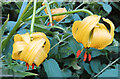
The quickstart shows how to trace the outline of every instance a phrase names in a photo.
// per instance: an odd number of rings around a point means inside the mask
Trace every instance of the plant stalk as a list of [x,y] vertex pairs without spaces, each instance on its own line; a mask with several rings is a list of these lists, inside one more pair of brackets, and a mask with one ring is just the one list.
[[[78,10],[70,11],[62,13],[54,14],[51,16],[57,16],[62,15],[75,13],[82,12],[88,13],[89,15],[93,15],[93,13],[86,9],[80,9]],[[49,15],[44,15],[46,16],[42,16],[34,17],[37,19],[47,17],[49,17]],[[24,21],[28,21],[32,19],[33,18],[29,18]]]
[[38,1],[34,0],[34,4],[33,15],[31,24],[30,33],[31,35],[34,31],[34,24],[35,20],[36,8],[36,2]]

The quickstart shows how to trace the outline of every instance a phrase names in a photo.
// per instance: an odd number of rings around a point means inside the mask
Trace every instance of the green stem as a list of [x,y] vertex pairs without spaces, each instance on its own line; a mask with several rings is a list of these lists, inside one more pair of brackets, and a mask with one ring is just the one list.
[[24,14],[28,9],[28,8],[32,3],[33,0],[31,0],[28,4],[27,6],[21,15],[21,16],[12,30],[6,39],[2,44],[2,48],[3,50],[12,36],[16,31],[19,27],[19,26],[21,23],[22,18]]
[[52,23],[52,16],[50,8],[48,3],[47,0],[43,0],[45,1],[45,4],[47,11],[48,14],[50,19],[50,23]]
[[[62,13],[54,14],[51,16],[57,16],[62,15],[75,13],[82,12],[88,13],[89,15],[93,15],[93,13],[88,10],[84,9],[80,9],[78,10],[70,11]],[[49,15],[44,15],[46,16],[41,16],[35,17],[36,19],[40,18],[49,17]],[[28,21],[32,19],[33,18],[29,18],[24,21]]]
[[[84,4],[85,3],[82,3],[73,10],[76,10]],[[61,22],[71,14],[68,15],[62,19],[62,20],[57,23],[58,24]]]
[[70,35],[60,41],[50,48],[51,51],[54,47],[55,47],[60,43],[67,39],[68,38],[72,36],[73,35]]
[[[43,6],[41,7],[36,10],[36,14],[37,14],[43,10],[44,8],[45,10],[45,6]],[[29,12],[32,10],[29,10],[24,16],[22,20],[24,21],[27,17],[25,16],[29,14]],[[47,3],[50,5],[56,3],[54,4],[58,4],[54,1],[49,2],[51,3]],[[31,16],[28,18],[33,18]],[[34,7],[30,8],[32,9]]]
[[120,57],[116,59],[116,60],[109,64],[97,74],[94,76],[94,78],[98,76],[99,75],[109,67],[120,59]]
[[31,24],[30,33],[31,35],[34,31],[34,24],[35,20],[36,8],[36,0],[34,0],[35,2],[34,3],[34,7],[32,20]]

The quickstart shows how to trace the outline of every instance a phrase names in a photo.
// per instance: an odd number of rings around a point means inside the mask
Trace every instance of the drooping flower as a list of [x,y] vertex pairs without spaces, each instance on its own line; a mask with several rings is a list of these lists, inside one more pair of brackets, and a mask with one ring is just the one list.
[[27,69],[29,69],[29,65],[31,66],[32,64],[32,69],[34,69],[34,65],[35,63],[37,67],[38,66],[45,60],[46,57],[47,59],[47,55],[50,49],[50,43],[48,39],[44,33],[40,32],[34,32],[36,33],[32,33],[31,35],[28,33],[22,35],[18,34],[15,35],[14,38],[13,50],[12,54],[12,58],[16,60],[18,60],[25,61],[26,63]]
[[[55,14],[67,12],[66,8],[58,8],[54,9],[51,9],[51,14]],[[57,21],[57,22],[63,19],[66,15],[61,15],[59,16],[53,16],[52,19]],[[46,7],[44,10],[46,14],[48,14],[47,11]],[[43,3],[42,5],[44,6],[46,4]]]
[[102,20],[108,24],[109,24],[110,28],[110,31],[108,30],[106,26],[102,23],[99,22],[101,17],[102,16],[92,15],[87,17],[81,21],[76,21],[73,23],[72,30],[73,37],[74,37],[76,41],[83,44],[84,48],[90,48],[90,47],[98,49],[103,49],[107,46],[112,43],[114,36],[114,30],[115,28],[113,23],[108,19],[102,18]]

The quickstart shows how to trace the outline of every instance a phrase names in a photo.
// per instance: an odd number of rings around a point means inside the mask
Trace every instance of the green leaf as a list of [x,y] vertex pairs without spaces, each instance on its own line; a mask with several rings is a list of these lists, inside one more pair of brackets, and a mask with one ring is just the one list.
[[62,74],[62,72],[57,62],[53,59],[48,59],[50,60],[46,60],[43,64],[45,71],[46,72],[48,77],[63,77]]
[[74,21],[76,21],[80,20],[81,22],[81,19],[78,14],[74,14],[73,17]]
[[112,7],[111,6],[107,4],[103,4],[103,9],[108,13],[110,13],[112,11]]
[[72,15],[68,15],[70,16],[66,18],[65,21],[60,22],[62,23],[69,23],[73,20],[73,16]]
[[[8,45],[4,48],[6,49],[2,51],[2,53],[7,54],[8,53],[12,53],[13,47],[13,41],[14,43],[13,38],[11,38],[7,44]],[[2,41],[5,42],[5,41],[6,40]]]
[[85,70],[91,75],[93,75],[93,72],[89,64],[88,63],[84,63],[83,65]]
[[99,50],[95,49],[90,50],[92,51],[91,56],[93,58],[98,56],[105,55],[105,53],[103,53]]
[[71,70],[67,69],[65,69],[62,71],[63,77],[71,77],[72,73]]
[[5,60],[9,66],[10,65],[12,64],[12,60],[11,53],[8,53],[7,59]]
[[24,72],[26,70],[26,66],[22,64],[12,64],[12,68],[15,72],[19,71],[20,72]]
[[120,70],[116,69],[110,69],[105,71],[100,75],[97,77],[110,77],[108,78],[113,77],[117,77],[118,79],[119,73],[117,72],[120,72]]
[[[58,49],[59,45],[55,46],[51,51],[50,49],[49,55],[51,56],[52,55],[56,55],[58,53]],[[57,42],[58,44],[58,40],[55,38],[54,37],[51,41],[51,47],[55,45]]]
[[[33,7],[29,7],[31,8],[24,14],[23,19],[24,20],[29,17],[29,18],[32,17],[33,10],[34,6],[31,6]],[[41,6],[42,2],[38,2],[36,6],[36,8],[40,9],[38,8],[40,7],[41,9]],[[36,9],[36,13],[37,15],[37,11]]]
[[112,10],[112,8],[109,4],[101,2],[97,3],[102,5],[104,10],[109,14]]
[[22,14],[27,5],[28,0],[24,0],[24,1],[20,10],[17,20],[18,21]]
[[77,62],[78,63],[77,59],[71,58],[69,58],[64,61],[64,66],[73,67],[73,69],[78,70],[82,69],[80,68],[82,67],[78,66]]
[[22,5],[23,2],[16,2],[17,7],[20,9],[21,9]]
[[77,42],[73,37],[72,37],[68,39],[68,43],[69,45],[72,49],[72,50],[76,56],[77,51],[81,49],[82,47],[82,45]]
[[[60,46],[59,50],[59,54],[56,55],[61,58],[65,58],[69,56],[73,53],[71,49],[72,48],[68,46],[70,45],[66,44],[62,46]],[[64,50],[64,51],[63,52],[63,50]]]
[[98,73],[100,70],[101,65],[100,60],[96,59],[92,59],[92,61],[90,63],[91,68],[93,72]]
[[14,21],[8,21],[7,25],[6,26],[8,31],[11,31],[14,27],[16,24],[16,22]]
[[8,17],[4,23],[2,27],[1,29],[0,27],[0,36],[2,36],[6,28],[7,24],[9,20],[9,15],[8,13]]
[[18,71],[14,73],[14,76],[17,77],[22,77],[34,75],[39,75],[34,73],[28,72],[22,72]]
[[115,30],[116,32],[120,32],[120,26],[118,26]]
[[119,53],[120,51],[120,49],[119,51],[120,46],[109,46],[104,49],[109,50],[107,51],[112,52]]
[[8,13],[8,18],[7,19],[4,23],[3,25],[0,29],[0,55],[2,51],[2,42],[1,44],[2,38],[1,40],[3,33],[4,35],[4,32],[6,28],[6,26],[8,22],[9,18],[9,14]]

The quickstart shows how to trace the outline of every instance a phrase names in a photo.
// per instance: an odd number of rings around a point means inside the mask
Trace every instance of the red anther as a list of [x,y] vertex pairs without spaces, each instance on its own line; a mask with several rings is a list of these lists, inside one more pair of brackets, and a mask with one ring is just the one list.
[[50,23],[49,21],[47,24],[47,27]]
[[76,55],[77,59],[81,53],[81,52],[82,51],[78,50]]
[[27,63],[26,62],[27,70],[29,70],[29,64]]
[[87,52],[85,52],[83,61],[86,61],[87,57]]
[[28,66],[28,63],[26,63],[26,66]]
[[91,54],[88,54],[88,61],[91,61]]
[[32,69],[34,69],[34,62],[32,65]]

